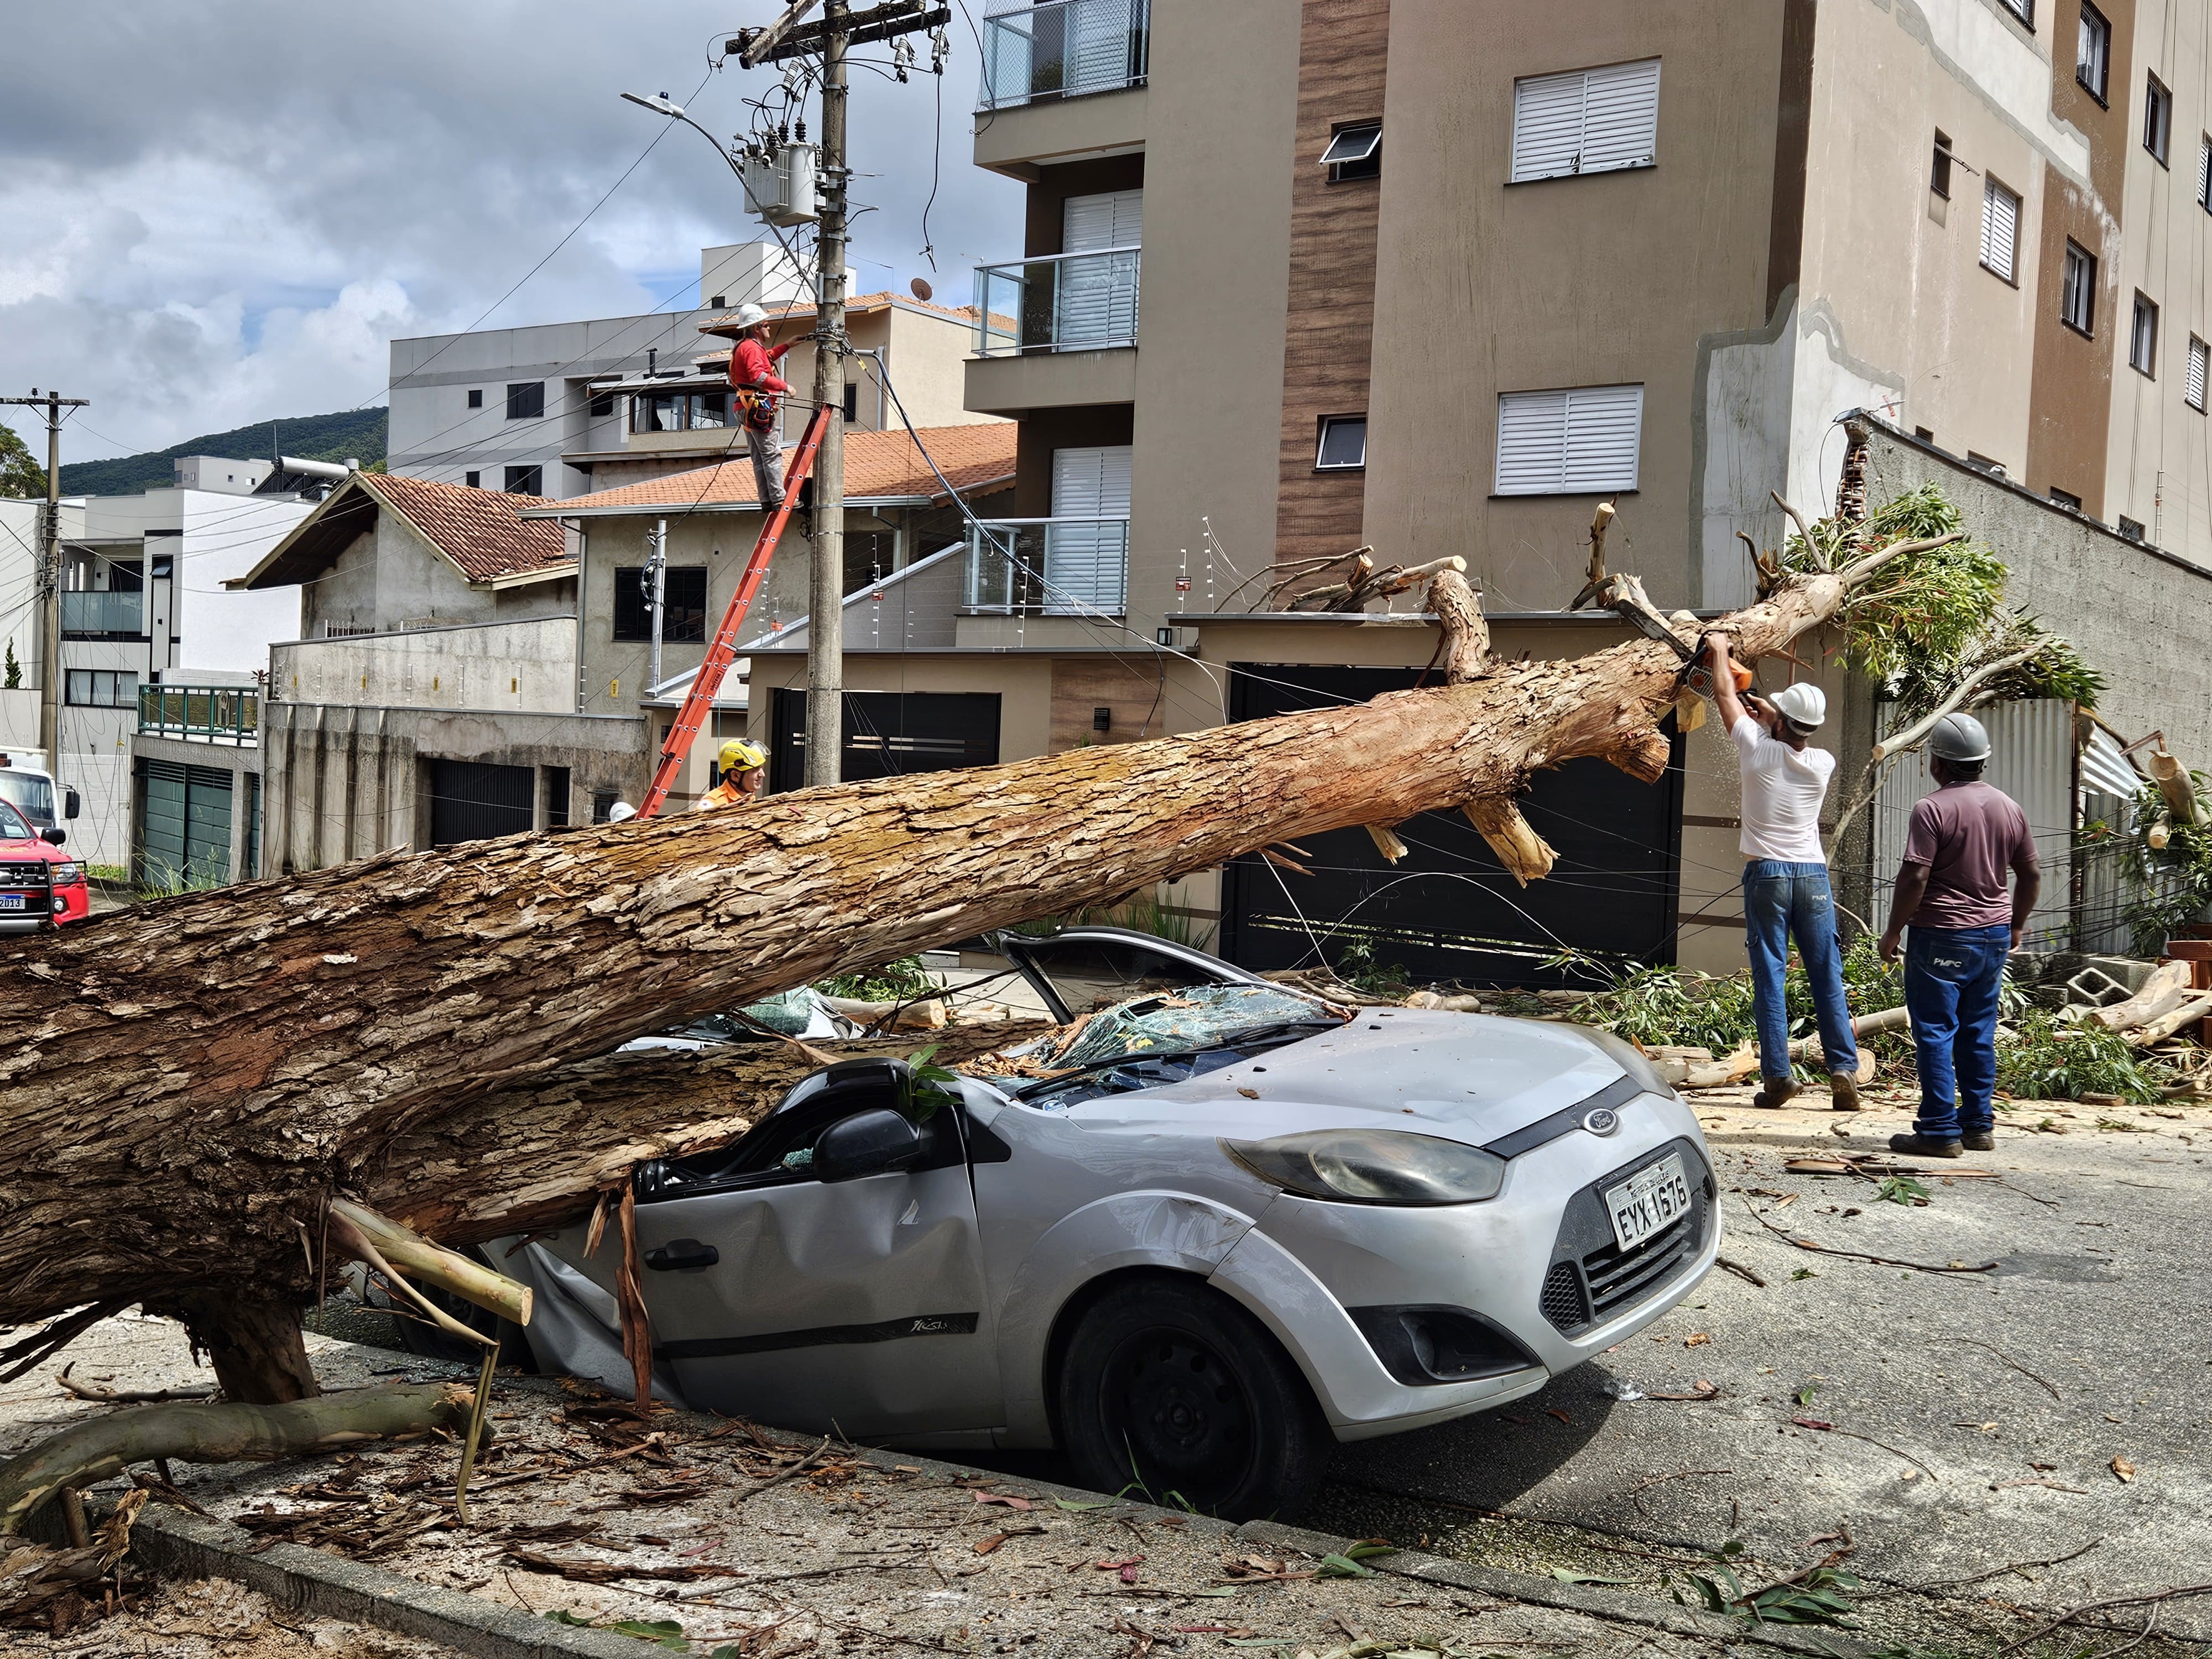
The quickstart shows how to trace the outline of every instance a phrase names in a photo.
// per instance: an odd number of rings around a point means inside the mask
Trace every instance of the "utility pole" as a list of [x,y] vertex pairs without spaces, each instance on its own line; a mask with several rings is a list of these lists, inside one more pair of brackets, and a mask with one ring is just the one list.
[[40,398],[35,389],[28,398],[0,398],[0,405],[20,405],[45,409],[47,427],[48,449],[44,550],[38,574],[40,600],[38,653],[40,663],[40,740],[50,773],[60,773],[59,729],[62,684],[60,661],[61,624],[60,611],[61,544],[59,514],[61,410],[88,406],[89,399],[63,398],[51,392]]
[[660,685],[663,677],[662,653],[664,629],[667,524],[665,518],[660,518],[650,537],[647,565],[643,575],[645,592],[643,596],[650,612],[650,650],[646,690],[649,696]]

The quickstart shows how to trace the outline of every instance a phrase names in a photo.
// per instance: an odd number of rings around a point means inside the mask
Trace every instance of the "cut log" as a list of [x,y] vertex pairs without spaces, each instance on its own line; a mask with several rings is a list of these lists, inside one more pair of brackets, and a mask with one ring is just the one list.
[[1556,860],[1557,853],[1528,823],[1513,801],[1492,798],[1467,803],[1465,813],[1506,869],[1523,888],[1531,881],[1546,878]]
[[1489,629],[1473,589],[1456,570],[1440,572],[1431,583],[1423,607],[1439,617],[1445,635],[1442,653],[1445,684],[1458,684],[1479,678],[1486,670],[1490,643]]
[[131,1464],[161,1458],[206,1463],[277,1459],[371,1440],[420,1435],[439,1427],[459,1434],[467,1425],[473,1397],[469,1388],[455,1384],[416,1384],[364,1389],[276,1406],[186,1403],[140,1407],[82,1422],[0,1465],[0,1534],[18,1532],[26,1519],[59,1490],[110,1478]]
[[2212,1016],[2212,993],[2203,993],[2191,998],[2127,1033],[2127,1041],[2139,1047],[2147,1047],[2164,1040],[2197,1021]]
[[2172,823],[2191,828],[2203,821],[2188,769],[2179,758],[2166,752],[2162,746],[2145,757],[2145,768],[2159,789]]
[[[1150,741],[1087,747],[991,767],[911,775],[775,796],[750,809],[524,835],[181,896],[6,944],[9,995],[0,1007],[0,1323],[123,1298],[172,1305],[212,1294],[304,1302],[313,1294],[303,1238],[336,1193],[413,1222],[417,1209],[380,1195],[475,1186],[478,1202],[526,1215],[537,1200],[535,1164],[497,1160],[498,1137],[449,1143],[450,1168],[396,1163],[396,1149],[461,1121],[489,1097],[687,1018],[1025,920],[1102,904],[1281,842],[1517,794],[1535,770],[1591,755],[1656,777],[1668,750],[1655,725],[1673,704],[1678,657],[1663,644],[1637,639],[1568,662],[1492,662],[1482,678]],[[1922,543],[1906,543],[1790,586],[1720,622],[1744,656],[1772,653],[1837,613],[1852,584]],[[602,1127],[586,1121],[555,1162],[605,1159],[643,1138],[634,1121]]]
[[2120,1031],[2130,1030],[2160,1017],[2189,1000],[2192,969],[2187,962],[2173,961],[2157,965],[2137,992],[2119,1003],[2081,1010],[2079,1017]]
[[[413,1282],[426,1283],[520,1326],[528,1325],[535,1291],[529,1286],[500,1274],[471,1259],[429,1243],[412,1230],[349,1200],[334,1198],[329,1206],[334,1244],[370,1265],[396,1268]],[[356,1243],[368,1246],[374,1255],[348,1248]]]
[[942,998],[930,997],[907,1003],[868,1001],[826,996],[823,1000],[831,1009],[866,1028],[881,1027],[890,1030],[937,1030],[947,1024],[947,1011]]

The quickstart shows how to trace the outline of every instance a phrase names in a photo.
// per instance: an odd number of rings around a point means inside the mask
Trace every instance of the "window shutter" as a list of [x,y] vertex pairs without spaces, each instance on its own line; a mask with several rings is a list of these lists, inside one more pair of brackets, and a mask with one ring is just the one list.
[[1505,394],[1500,398],[1496,491],[1500,495],[1607,491],[1638,487],[1643,386],[1637,385]]
[[1138,246],[1141,241],[1143,191],[1139,189],[1066,198],[1063,211],[1063,252],[1073,253],[1112,247]]
[[[1133,252],[1065,260],[1059,266],[1057,344],[1079,346],[1126,343],[1135,338],[1139,255]],[[1142,189],[1066,198],[1063,211],[1063,249],[1069,254],[1140,245],[1142,237]]]
[[2191,407],[2203,412],[2206,407],[2208,368],[2212,368],[2212,349],[2201,340],[2193,338],[2189,343],[2185,398]]
[[1993,271],[2010,281],[2015,276],[2019,198],[1994,179],[1985,180],[1984,207],[1981,238],[1980,262]]
[[1565,464],[1568,393],[1562,392],[1506,394],[1500,397],[1495,491],[1501,495],[1552,493],[1561,489]]
[[[1126,526],[1109,523],[1079,522],[1048,526],[1044,574],[1048,585],[1043,608],[1052,614],[1079,614],[1087,610],[1117,615],[1122,609],[1126,566]],[[1131,446],[1061,448],[1054,452],[1052,508],[1054,520],[1126,520],[1131,509]]]
[[2200,147],[2200,160],[2197,189],[2197,199],[2212,210],[2212,137],[2202,140]]
[[1511,179],[1517,182],[1575,173],[1582,145],[1585,83],[1583,71],[1524,79],[1516,83],[1514,140]]
[[1653,59],[1588,71],[1580,171],[1586,173],[1651,164],[1656,161],[1656,137],[1661,61]]

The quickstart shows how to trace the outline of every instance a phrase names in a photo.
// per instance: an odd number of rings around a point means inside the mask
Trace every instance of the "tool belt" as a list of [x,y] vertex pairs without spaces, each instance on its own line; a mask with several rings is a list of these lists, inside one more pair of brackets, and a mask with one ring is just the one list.
[[777,402],[775,394],[751,388],[733,388],[732,396],[735,405],[742,411],[743,424],[749,430],[764,433],[773,431],[776,424]]

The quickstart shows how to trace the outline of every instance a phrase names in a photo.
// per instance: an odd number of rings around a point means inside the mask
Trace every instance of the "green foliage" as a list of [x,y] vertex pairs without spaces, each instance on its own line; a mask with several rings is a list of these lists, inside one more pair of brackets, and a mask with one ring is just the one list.
[[12,690],[21,688],[22,671],[11,639],[6,644],[4,667],[4,689]]
[[[2166,846],[2160,849],[2150,845],[2150,833],[2169,811],[2155,785],[2146,785],[2132,807],[2133,831],[2123,846],[2124,867],[2131,893],[2124,914],[2139,953],[2154,956],[2163,951],[2166,939],[2212,902],[2212,823],[2192,826],[2168,824]],[[2100,822],[2085,827],[2081,839],[2086,843],[2108,842],[2115,833]],[[2190,775],[2200,802],[2212,800],[2212,780],[2194,771]]]
[[1377,965],[1371,940],[1356,937],[1343,945],[1331,969],[1340,981],[1358,990],[1374,995],[1402,995],[1412,988],[1403,964]]
[[1910,1176],[1892,1174],[1882,1178],[1876,1192],[1877,1201],[1889,1201],[1903,1206],[1926,1206],[1929,1197],[1925,1185]]
[[227,431],[195,436],[163,450],[102,460],[67,464],[61,470],[64,494],[131,494],[173,483],[173,459],[198,453],[244,459],[267,457],[274,447],[295,458],[339,462],[353,458],[380,471],[387,450],[387,410],[378,408],[258,422]]
[[1664,1046],[1703,1046],[1721,1055],[1753,1037],[1752,984],[1747,975],[1721,978],[1663,967],[1634,966],[1619,972],[1612,986],[1576,1010],[1581,1023],[1600,1026],[1647,1048]]
[[1738,1569],[1750,1565],[1744,1544],[1734,1539],[1717,1550],[1707,1553],[1708,1571],[1684,1573],[1685,1587],[1672,1587],[1671,1574],[1665,1579],[1677,1604],[1692,1605],[1690,1591],[1705,1611],[1741,1617],[1753,1622],[1856,1629],[1850,1618],[1854,1609],[1844,1594],[1862,1589],[1861,1581],[1838,1567],[1825,1565],[1757,1590],[1748,1589]]
[[[577,1615],[565,1609],[553,1609],[542,1615],[546,1620],[568,1627],[606,1630],[649,1641],[662,1648],[676,1653],[688,1653],[690,1646],[680,1624],[672,1620],[629,1620],[599,1621]],[[736,1654],[733,1646],[718,1649],[711,1659],[719,1659],[722,1653]]]
[[932,996],[940,988],[938,981],[927,970],[918,955],[908,955],[877,967],[836,975],[815,982],[814,988],[823,995],[867,1002],[896,1002]]
[[0,423],[0,497],[44,500],[46,490],[46,472],[21,437],[9,427]]
[[907,1093],[900,1108],[915,1124],[926,1123],[940,1106],[957,1103],[957,1097],[947,1087],[957,1080],[955,1073],[933,1063],[933,1057],[939,1045],[933,1045],[916,1051],[908,1057],[908,1071],[905,1085]]
[[2037,1009],[2026,1013],[2014,1026],[2012,1042],[1998,1045],[1998,1087],[2017,1097],[2033,1099],[2077,1099],[2086,1093],[2113,1095],[2131,1102],[2148,1103],[2162,1097],[2160,1077],[2124,1036],[2094,1021],[2065,1021]]

